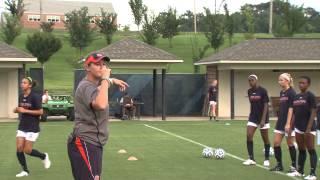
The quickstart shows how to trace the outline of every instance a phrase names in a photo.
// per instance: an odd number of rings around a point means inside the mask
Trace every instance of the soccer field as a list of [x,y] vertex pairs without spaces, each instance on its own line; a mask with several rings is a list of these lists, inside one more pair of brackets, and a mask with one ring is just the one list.
[[[293,179],[281,174],[272,173],[260,166],[243,167],[241,159],[247,159],[246,146],[246,121],[227,121],[231,124],[226,126],[226,121],[214,122],[150,122],[126,121],[124,122],[110,122],[110,137],[104,152],[102,179],[121,180],[201,180],[224,179],[226,180],[237,179],[249,180],[254,179],[269,179],[278,180]],[[38,149],[49,153],[52,163],[52,167],[48,170],[44,169],[40,160],[27,156],[27,160],[30,171],[30,176],[22,179],[28,180],[70,180],[72,179],[70,166],[66,148],[66,140],[68,135],[71,131],[72,126],[72,122],[48,122],[40,124],[42,131],[38,140],[34,147]],[[15,180],[15,174],[20,171],[15,152],[15,134],[17,123],[0,123],[0,138],[2,145],[0,149],[0,180]],[[209,146],[215,148],[219,147],[224,149],[228,154],[224,160],[206,159],[201,157],[203,146]],[[263,151],[263,144],[259,133],[256,133],[255,140],[255,154],[257,163],[261,164],[264,158]],[[283,146],[283,153],[285,168],[288,169],[288,161],[289,157],[286,146]],[[128,161],[128,156],[134,156],[138,158],[138,161]],[[118,154],[119,149],[124,149],[129,153],[125,154]],[[309,173],[309,159],[306,162],[306,173]],[[275,164],[274,157],[270,157],[272,166]],[[273,133],[270,133],[270,138],[272,139]]]

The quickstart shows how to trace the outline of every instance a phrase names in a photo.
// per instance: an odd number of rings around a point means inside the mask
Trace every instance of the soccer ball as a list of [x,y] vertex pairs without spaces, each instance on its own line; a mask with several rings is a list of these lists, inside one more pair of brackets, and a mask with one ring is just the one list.
[[205,147],[207,148],[204,148],[202,152],[202,156],[205,158],[210,158],[214,155],[213,150],[213,149],[209,147]]
[[[271,156],[273,156],[274,155],[274,151],[273,147],[270,147],[269,154]],[[265,149],[263,149],[263,153],[265,153]]]
[[225,151],[223,149],[219,148],[215,150],[214,155],[216,159],[224,159],[225,155]]

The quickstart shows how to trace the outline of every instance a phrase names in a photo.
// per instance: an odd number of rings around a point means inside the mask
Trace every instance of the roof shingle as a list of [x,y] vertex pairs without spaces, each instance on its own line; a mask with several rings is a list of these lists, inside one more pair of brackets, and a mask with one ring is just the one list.
[[0,58],[34,58],[33,56],[27,53],[12,46],[9,46],[9,45],[2,42],[0,42]]
[[203,59],[195,64],[204,63],[212,63],[223,60],[234,61],[239,61],[243,60],[248,61],[263,61],[274,60],[278,61],[299,60],[320,60],[320,39],[302,38],[263,38],[259,39],[249,40],[236,45],[229,48],[227,48],[222,51]]

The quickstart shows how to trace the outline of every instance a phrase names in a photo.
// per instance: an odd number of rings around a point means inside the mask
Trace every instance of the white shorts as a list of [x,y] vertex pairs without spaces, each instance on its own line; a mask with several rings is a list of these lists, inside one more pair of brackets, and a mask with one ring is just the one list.
[[[299,134],[305,134],[305,132],[298,130],[300,129],[295,128],[295,132]],[[310,134],[314,135],[315,137],[316,135],[316,131],[311,131]]]
[[[285,131],[275,130],[274,129],[274,133],[281,134],[282,135],[286,135],[284,136],[288,137],[288,135]],[[291,135],[291,137],[295,137],[295,130],[292,130]]]
[[29,132],[25,132],[18,130],[17,129],[17,133],[16,137],[22,137],[26,139],[28,141],[35,142],[39,136],[39,133]]
[[210,101],[209,104],[212,105],[216,105],[218,103],[215,101]]
[[[249,121],[247,124],[247,126],[248,126],[256,127],[261,126],[257,124]],[[260,129],[263,129],[261,130],[265,129],[269,129],[270,128],[270,124],[268,123],[267,123],[263,126],[265,127],[260,127]]]

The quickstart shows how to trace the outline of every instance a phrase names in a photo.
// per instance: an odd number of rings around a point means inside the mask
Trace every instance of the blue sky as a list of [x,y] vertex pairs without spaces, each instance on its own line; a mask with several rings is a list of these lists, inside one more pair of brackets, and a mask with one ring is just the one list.
[[[159,12],[166,10],[170,6],[175,7],[180,15],[187,10],[193,10],[194,0],[144,0],[144,3],[149,7],[150,11],[156,14]],[[118,22],[122,25],[129,25],[133,28],[135,28],[133,21],[133,16],[132,16],[130,8],[128,4],[128,0],[75,0],[77,1],[86,1],[97,2],[95,1],[111,2],[115,9],[118,14]],[[257,4],[263,2],[268,2],[268,0],[226,0],[227,3],[232,12],[239,10],[241,6],[247,3],[253,4]],[[292,4],[300,5],[304,4],[304,7],[312,7],[319,11],[320,11],[320,0],[289,0]],[[198,12],[203,11],[203,7],[208,7],[213,10],[214,4],[214,0],[196,0],[196,8]],[[3,11],[4,7],[4,0],[0,0],[0,11]],[[222,0],[217,0],[218,4]],[[73,2],[74,0],[68,0]]]

